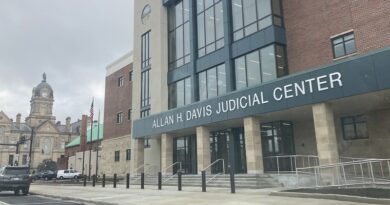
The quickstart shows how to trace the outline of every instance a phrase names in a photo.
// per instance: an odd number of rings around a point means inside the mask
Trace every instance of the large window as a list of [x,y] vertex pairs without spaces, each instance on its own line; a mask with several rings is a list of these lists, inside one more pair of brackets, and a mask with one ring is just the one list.
[[203,100],[217,96],[221,95],[226,93],[226,73],[225,64],[221,64],[221,65],[211,68],[198,74],[199,86],[199,100]]
[[149,76],[150,70],[146,70],[141,73],[141,108],[145,107],[150,105],[150,93],[149,84],[150,84],[149,80]]
[[150,31],[149,31],[142,35],[141,46],[142,47],[141,52],[141,58],[142,62],[141,66],[142,68],[146,68],[146,67],[150,66],[150,35]]
[[281,5],[280,0],[232,0],[233,26],[233,34],[234,40],[238,40],[244,37],[254,33],[267,27],[273,24],[275,25],[282,26],[282,18]]
[[149,54],[150,46],[150,31],[148,31],[148,32],[142,35],[142,51],[141,61],[142,59],[141,68],[141,112],[140,114],[141,118],[148,116],[150,112],[150,83],[149,79],[151,67],[150,62],[151,59]]
[[183,106],[191,103],[191,79],[189,76],[188,78],[181,80],[169,85],[169,109]]
[[243,56],[235,59],[236,88],[238,90],[265,82],[270,81],[288,74],[285,55],[285,50],[283,46],[277,45],[271,45]]
[[169,68],[172,69],[179,67],[190,62],[190,26],[189,19],[190,13],[189,4],[189,0],[183,0],[177,4],[170,7],[168,12],[169,18],[168,26],[169,28]]
[[345,56],[356,52],[356,48],[355,41],[354,33],[352,32],[353,33],[349,33],[333,38],[332,41],[333,50],[334,58],[337,58]]
[[366,116],[362,115],[357,115],[359,116],[353,116],[345,117],[341,118],[344,139],[347,140],[362,139],[366,139],[370,136],[368,136],[367,122]]
[[224,45],[224,38],[223,7],[222,0],[197,0],[197,18],[198,26],[197,24],[198,32],[198,56],[200,57],[212,52],[223,47]]

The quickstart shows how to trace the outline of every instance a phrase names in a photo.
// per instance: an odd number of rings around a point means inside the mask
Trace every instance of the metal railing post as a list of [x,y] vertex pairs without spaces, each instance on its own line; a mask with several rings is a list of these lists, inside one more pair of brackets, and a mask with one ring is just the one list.
[[103,189],[105,186],[106,175],[104,174],[103,173],[102,184]]
[[384,178],[384,173],[382,163],[382,161],[380,161],[381,170],[382,178]]
[[141,174],[141,189],[144,189],[144,186],[145,176],[143,172]]
[[130,174],[128,174],[130,173],[126,174],[126,188],[129,189],[130,185]]
[[158,172],[158,190],[161,190],[162,186],[162,173],[160,172]]
[[180,170],[178,173],[178,191],[182,191],[182,174]]
[[389,168],[388,172],[389,171],[388,173],[390,177],[390,160],[387,160],[388,170]]
[[201,177],[202,181],[202,192],[206,192],[206,172],[205,171],[201,171],[202,179]]
[[117,174],[114,174],[113,183],[113,188],[116,188],[117,182]]
[[345,186],[347,184],[347,180],[345,171],[344,164],[341,164],[343,173],[344,180]]
[[280,174],[279,171],[279,157],[278,156],[276,157],[277,161],[277,170],[278,176]]
[[375,184],[375,177],[372,166],[372,162],[370,160],[369,164],[371,172],[373,184]]
[[83,184],[84,188],[86,185],[86,181],[87,179],[86,175],[84,175],[83,180]]

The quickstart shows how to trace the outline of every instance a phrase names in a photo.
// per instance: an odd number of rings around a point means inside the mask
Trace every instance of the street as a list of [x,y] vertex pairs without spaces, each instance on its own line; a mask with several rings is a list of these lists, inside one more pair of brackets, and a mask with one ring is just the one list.
[[16,196],[11,192],[1,192],[0,195],[0,205],[37,205],[41,204],[60,205],[80,205],[84,203],[79,203],[77,202],[64,200],[53,198],[49,198],[36,195],[32,195],[24,196],[22,195]]

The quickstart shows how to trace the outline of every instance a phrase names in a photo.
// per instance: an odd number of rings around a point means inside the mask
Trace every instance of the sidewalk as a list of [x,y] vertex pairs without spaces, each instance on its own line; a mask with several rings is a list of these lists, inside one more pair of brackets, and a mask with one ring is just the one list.
[[66,186],[56,185],[32,185],[30,189],[31,193],[36,194],[63,198],[68,199],[78,200],[100,204],[136,205],[140,204],[145,205],[174,205],[178,204],[187,205],[204,205],[208,204],[227,205],[250,205],[254,204],[269,205],[285,205],[289,204],[310,205],[361,205],[361,203],[348,202],[322,199],[296,198],[274,196],[268,194],[279,189],[239,189],[236,194],[231,194],[229,189],[223,188],[209,188],[206,193],[201,192],[200,187],[183,187],[183,191],[177,191],[177,187],[163,187],[163,190],[159,190],[154,186],[146,186],[143,191],[138,186],[134,186],[127,190],[122,184],[115,189],[110,186],[105,187],[107,188],[97,187]]

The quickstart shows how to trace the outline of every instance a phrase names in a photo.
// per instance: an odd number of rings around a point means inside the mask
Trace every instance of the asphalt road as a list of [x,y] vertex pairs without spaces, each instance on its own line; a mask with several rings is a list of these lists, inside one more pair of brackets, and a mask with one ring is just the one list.
[[36,195],[31,195],[25,196],[21,195],[17,196],[14,195],[13,192],[0,192],[0,205],[43,205],[41,204],[50,205],[80,205],[84,203],[80,203],[72,201],[60,200],[62,199],[49,198]]

